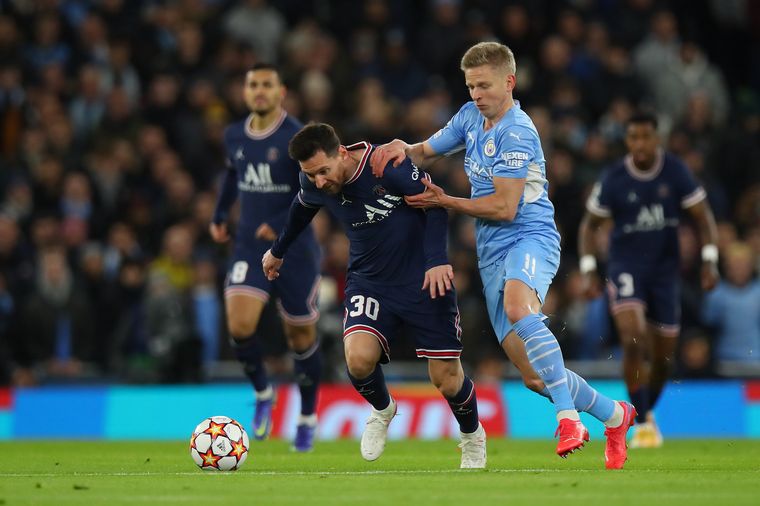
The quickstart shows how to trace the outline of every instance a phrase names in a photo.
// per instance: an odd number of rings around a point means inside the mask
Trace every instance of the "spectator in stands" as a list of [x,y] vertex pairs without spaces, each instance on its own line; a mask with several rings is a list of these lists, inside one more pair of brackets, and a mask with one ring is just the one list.
[[88,370],[96,356],[97,340],[104,336],[96,336],[93,323],[91,302],[68,265],[64,247],[55,244],[40,251],[38,261],[38,276],[34,290],[23,304],[20,315],[19,331],[13,344],[17,351],[17,358],[21,364],[39,368],[43,376],[75,378],[92,372]]
[[704,310],[705,323],[716,328],[715,355],[718,360],[750,362],[760,362],[760,281],[752,278],[756,260],[752,250],[746,243],[737,242],[729,247],[724,260],[725,278],[712,293],[707,294]]

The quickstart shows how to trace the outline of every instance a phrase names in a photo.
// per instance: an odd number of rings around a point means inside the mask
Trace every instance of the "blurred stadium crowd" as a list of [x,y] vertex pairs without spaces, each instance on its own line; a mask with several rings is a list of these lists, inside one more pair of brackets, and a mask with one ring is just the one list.
[[[513,48],[518,65],[516,97],[532,117],[542,138],[552,199],[563,240],[562,264],[545,309],[569,359],[605,360],[618,354],[604,299],[585,301],[577,269],[576,236],[587,193],[605,165],[623,155],[624,121],[635,108],[645,107],[658,113],[665,145],[684,159],[707,190],[719,224],[724,285],[708,297],[699,292],[697,242],[693,228],[682,226],[683,330],[678,369],[681,377],[704,377],[726,372],[715,365],[721,361],[760,362],[760,286],[754,275],[760,266],[760,4],[751,1],[561,0],[281,0],[5,0],[0,3],[0,363],[4,382],[25,385],[39,382],[102,379],[137,382],[202,380],[217,361],[228,357],[221,290],[228,250],[213,243],[207,233],[224,164],[221,139],[226,124],[247,115],[241,89],[245,70],[258,61],[278,63],[289,89],[286,108],[300,120],[332,122],[344,141],[423,140],[440,128],[468,97],[458,62],[465,49],[477,41],[496,39]],[[480,378],[501,377],[507,368],[488,324],[476,267],[472,219],[451,216],[450,257],[455,269],[465,341],[464,363]],[[335,378],[341,377],[341,297],[347,259],[347,241],[328,216],[320,215],[315,227],[324,249],[321,332]],[[435,179],[457,195],[470,193],[460,158],[450,158],[430,169]],[[258,333],[267,341],[281,339],[279,323],[271,313]],[[287,373],[284,345],[269,344],[273,367]],[[393,360],[412,359],[414,350],[398,345]]]

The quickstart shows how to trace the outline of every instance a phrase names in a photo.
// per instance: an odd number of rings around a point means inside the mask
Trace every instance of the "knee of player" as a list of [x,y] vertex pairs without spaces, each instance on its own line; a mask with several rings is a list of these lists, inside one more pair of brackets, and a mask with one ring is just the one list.
[[522,319],[527,316],[531,314],[531,309],[529,305],[515,301],[516,302],[509,301],[505,301],[504,308],[507,317],[510,323],[514,324]]
[[646,348],[645,336],[636,332],[626,332],[620,334],[620,338],[621,344],[625,352],[630,353],[643,353]]
[[447,377],[438,379],[430,378],[434,385],[445,398],[452,398],[458,394],[462,387],[460,379],[454,376],[447,376]]
[[286,328],[285,333],[289,348],[297,353],[301,353],[307,350],[313,346],[316,340],[316,331],[314,326],[293,327]]
[[350,374],[356,378],[364,378],[370,375],[374,370],[377,363],[377,358],[372,357],[363,350],[348,348],[345,351],[346,364]]
[[240,318],[230,318],[228,321],[228,330],[231,337],[236,340],[240,341],[248,338],[256,331],[256,322]]

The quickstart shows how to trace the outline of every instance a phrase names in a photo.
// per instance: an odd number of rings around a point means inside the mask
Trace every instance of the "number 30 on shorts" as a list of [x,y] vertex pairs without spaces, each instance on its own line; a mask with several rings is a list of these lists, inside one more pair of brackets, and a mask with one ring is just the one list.
[[375,299],[371,297],[366,297],[362,295],[355,295],[351,297],[350,302],[354,307],[349,313],[349,316],[356,317],[364,314],[373,321],[377,319],[379,311],[379,302]]

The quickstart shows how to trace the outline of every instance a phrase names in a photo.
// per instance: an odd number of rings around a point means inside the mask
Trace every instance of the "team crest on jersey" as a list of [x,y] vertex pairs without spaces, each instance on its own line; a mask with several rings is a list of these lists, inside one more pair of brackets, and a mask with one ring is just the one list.
[[657,192],[659,198],[667,198],[669,195],[669,189],[668,185],[664,184],[659,185]]
[[486,143],[484,147],[484,154],[490,157],[491,157],[495,154],[496,150],[496,148],[495,143],[493,139],[489,139]]
[[376,195],[380,197],[386,195],[387,191],[383,186],[379,185],[375,185],[372,189],[372,192]]
[[271,147],[267,150],[266,157],[268,161],[268,162],[273,163],[277,161],[279,157],[279,150],[275,147]]

